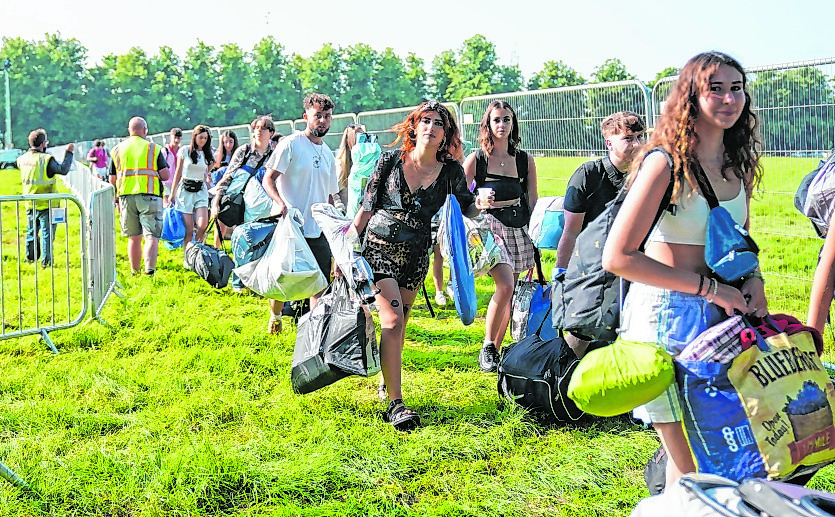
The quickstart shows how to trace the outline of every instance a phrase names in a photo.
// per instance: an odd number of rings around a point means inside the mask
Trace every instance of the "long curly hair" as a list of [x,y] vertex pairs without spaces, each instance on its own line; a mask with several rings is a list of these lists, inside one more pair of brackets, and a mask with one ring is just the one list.
[[444,125],[444,138],[436,154],[436,159],[440,162],[454,160],[461,161],[463,157],[463,146],[458,126],[455,119],[446,107],[438,101],[430,100],[422,103],[401,122],[390,129],[397,134],[396,140],[388,147],[394,147],[401,142],[400,149],[405,153],[409,153],[415,148],[416,136],[416,128],[421,118],[422,114],[433,111],[439,113]]
[[492,153],[494,147],[493,134],[490,125],[490,120],[491,112],[495,109],[505,109],[511,112],[512,118],[512,128],[508,140],[508,153],[514,157],[521,142],[518,120],[515,111],[506,101],[500,100],[496,100],[489,104],[479,125],[479,131],[478,142],[484,152],[488,155]]
[[723,140],[724,146],[723,171],[730,169],[736,177],[742,180],[749,196],[759,184],[762,174],[762,168],[759,162],[761,142],[758,132],[759,122],[752,109],[747,77],[742,67],[735,59],[721,52],[712,51],[699,54],[690,59],[681,71],[666,102],[664,111],[648,143],[639,153],[633,163],[630,184],[647,154],[656,147],[664,148],[673,157],[674,185],[671,203],[677,203],[680,199],[684,180],[688,183],[693,191],[699,190],[695,175],[699,169],[696,149],[699,139],[695,126],[700,112],[698,99],[709,92],[711,77],[721,65],[727,65],[737,70],[742,75],[745,104],[740,117],[732,127],[724,131]]

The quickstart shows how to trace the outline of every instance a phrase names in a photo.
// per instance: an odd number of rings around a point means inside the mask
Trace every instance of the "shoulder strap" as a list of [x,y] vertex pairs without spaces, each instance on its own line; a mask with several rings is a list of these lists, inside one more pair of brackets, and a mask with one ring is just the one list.
[[475,181],[477,186],[483,185],[486,179],[487,169],[487,162],[486,157],[482,149],[480,147],[475,151],[476,157],[476,174]]
[[696,179],[703,196],[704,196],[711,210],[717,208],[719,205],[718,200],[713,189],[711,184],[704,171],[699,164],[696,164]]

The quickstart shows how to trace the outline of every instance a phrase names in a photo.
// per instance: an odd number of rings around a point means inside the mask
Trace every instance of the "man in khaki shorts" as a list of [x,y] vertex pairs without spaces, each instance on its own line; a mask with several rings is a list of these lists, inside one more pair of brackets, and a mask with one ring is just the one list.
[[[159,146],[145,139],[148,129],[146,121],[140,117],[133,117],[128,124],[129,137],[113,148],[111,155],[110,183],[115,186],[120,208],[120,218],[122,234],[128,238],[128,255],[132,274],[138,274],[144,256],[144,274],[151,275],[155,272],[158,253],[158,241],[162,231],[163,205],[162,201],[163,189],[162,182],[168,179],[169,173],[168,165]],[[142,240],[144,236],[145,241],[143,249]]]

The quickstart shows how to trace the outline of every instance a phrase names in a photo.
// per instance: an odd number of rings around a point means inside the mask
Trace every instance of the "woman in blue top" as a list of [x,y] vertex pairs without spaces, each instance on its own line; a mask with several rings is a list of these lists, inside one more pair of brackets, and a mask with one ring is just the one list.
[[[761,273],[756,272],[737,285],[728,285],[715,276],[706,264],[704,247],[709,207],[698,186],[697,175],[710,182],[720,203],[725,206],[738,223],[748,228],[750,198],[761,177],[758,148],[757,121],[752,109],[744,70],[736,60],[722,53],[708,52],[692,57],[681,71],[649,143],[635,159],[627,183],[629,191],[612,227],[603,252],[604,268],[632,282],[622,313],[621,337],[633,341],[657,343],[675,356],[699,334],[737,311],[762,317],[768,312]],[[644,406],[668,455],[667,486],[672,486],[683,474],[695,471],[692,455],[682,429],[682,415],[678,389],[674,383],[665,393]],[[676,205],[675,214],[666,211],[654,229],[650,227],[672,180],[673,186],[671,203]],[[644,251],[640,246],[649,234]]]

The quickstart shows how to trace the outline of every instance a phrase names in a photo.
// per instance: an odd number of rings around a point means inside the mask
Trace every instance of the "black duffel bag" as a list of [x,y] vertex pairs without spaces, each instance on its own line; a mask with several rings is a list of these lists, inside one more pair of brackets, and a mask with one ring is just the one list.
[[[571,377],[579,362],[576,356],[561,335],[544,342],[540,336],[541,324],[537,332],[515,343],[502,347],[501,358],[498,368],[498,393],[509,400],[528,409],[536,416],[541,417],[550,422],[576,423],[586,415],[568,396],[568,387]],[[546,314],[543,322],[550,321]]]

